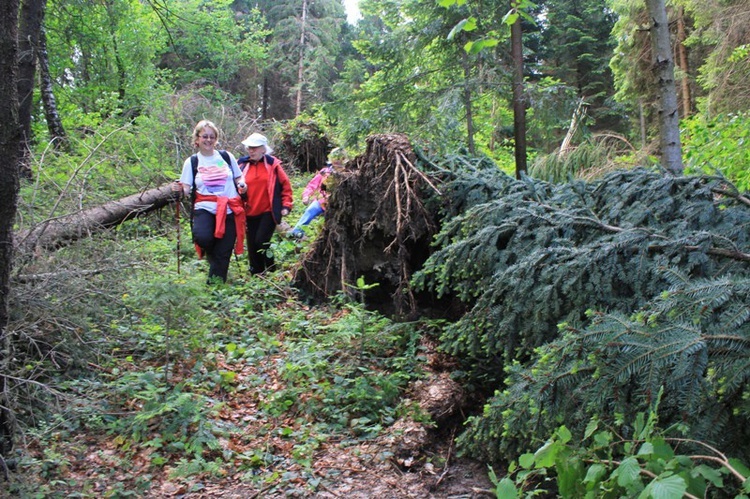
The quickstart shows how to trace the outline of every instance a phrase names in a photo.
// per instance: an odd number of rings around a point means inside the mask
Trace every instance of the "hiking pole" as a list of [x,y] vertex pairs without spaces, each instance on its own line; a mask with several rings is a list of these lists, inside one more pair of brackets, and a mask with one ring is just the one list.
[[181,198],[180,193],[178,193],[176,203],[176,214],[177,236],[177,274],[180,275],[180,263],[181,241],[180,218],[180,212]]

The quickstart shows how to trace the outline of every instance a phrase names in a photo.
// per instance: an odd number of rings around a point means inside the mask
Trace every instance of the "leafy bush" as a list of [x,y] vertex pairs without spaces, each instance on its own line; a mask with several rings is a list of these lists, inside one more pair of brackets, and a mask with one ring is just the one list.
[[[627,437],[613,427],[604,426],[595,418],[589,422],[581,439],[577,439],[565,426],[560,426],[546,442],[533,453],[522,454],[509,468],[509,476],[499,479],[491,468],[490,475],[499,498],[531,497],[555,490],[558,497],[575,499],[605,497],[649,497],[657,499],[666,499],[678,497],[729,497],[746,498],[750,490],[750,470],[740,461],[727,457],[712,446],[679,436],[680,426],[664,430],[657,427],[658,418],[654,409],[647,413],[638,413],[627,431],[633,436]],[[685,454],[686,447],[695,448],[695,454]]]
[[361,303],[347,303],[343,314],[336,320],[327,324],[307,319],[291,325],[293,330],[298,330],[302,336],[293,342],[288,342],[286,361],[277,366],[279,374],[287,383],[287,388],[278,391],[266,405],[266,410],[276,414],[287,411],[304,413],[338,428],[349,428],[356,434],[366,433],[372,436],[394,421],[400,401],[400,397],[409,380],[419,375],[416,345],[419,339],[419,331],[411,324],[396,324],[374,312],[367,311]]
[[718,171],[734,183],[740,191],[750,191],[750,149],[748,145],[750,141],[750,115],[745,112],[739,112],[724,115],[720,115],[711,120],[699,115],[682,121],[683,150],[685,159],[686,171],[690,173],[704,173],[713,174]]

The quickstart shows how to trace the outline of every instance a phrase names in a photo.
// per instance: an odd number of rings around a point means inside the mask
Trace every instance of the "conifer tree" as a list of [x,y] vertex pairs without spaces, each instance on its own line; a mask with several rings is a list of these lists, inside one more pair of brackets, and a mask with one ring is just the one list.
[[590,128],[595,131],[600,130],[623,131],[622,112],[614,103],[614,80],[609,65],[615,44],[611,34],[616,18],[614,12],[597,0],[574,1],[570,0],[546,0],[540,3],[545,17],[542,22],[540,52],[538,56],[543,62],[543,71],[576,89],[577,96],[586,102],[589,114],[593,120]]
[[[455,216],[450,211],[435,242],[436,250],[414,278],[415,287],[460,300],[468,311],[442,335],[443,348],[462,360],[467,382],[499,395],[490,401],[484,417],[477,417],[464,443],[480,455],[487,448],[494,460],[509,452],[527,451],[533,437],[563,423],[579,430],[593,413],[611,421],[617,412],[631,414],[647,409],[661,383],[666,387],[660,416],[664,425],[688,419],[694,436],[717,442],[745,441],[749,412],[740,408],[750,372],[746,369],[750,331],[750,311],[746,280],[750,279],[750,201],[722,177],[676,177],[642,169],[613,172],[596,182],[547,183],[527,178],[520,180],[494,175],[488,166],[468,173],[465,161],[442,189],[451,200],[465,192],[475,193]],[[731,421],[739,425],[733,434]]]
[[346,23],[343,3],[335,0],[267,0],[254,3],[265,17],[271,30],[268,65],[264,68],[262,84],[264,88],[264,118],[286,119],[294,116],[318,103],[330,98],[330,88],[338,78],[338,56],[341,49],[341,36]]

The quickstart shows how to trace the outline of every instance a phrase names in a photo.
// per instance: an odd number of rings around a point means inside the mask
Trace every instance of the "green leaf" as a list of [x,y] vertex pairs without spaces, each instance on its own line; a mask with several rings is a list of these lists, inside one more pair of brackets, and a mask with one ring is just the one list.
[[656,499],[665,499],[682,498],[687,489],[687,485],[683,478],[676,475],[672,475],[667,477],[656,477],[644,490],[644,495],[650,488],[650,496],[644,496]]
[[607,469],[604,465],[597,463],[590,465],[587,471],[586,477],[583,479],[584,483],[594,483],[598,482],[601,478],[605,474]]
[[535,452],[534,456],[537,468],[545,468],[554,466],[556,457],[562,446],[559,442],[553,441],[547,441],[542,447]]
[[598,433],[594,435],[594,440],[599,447],[607,447],[612,440],[612,434],[607,431],[603,431]]
[[729,458],[728,461],[731,466],[744,477],[750,477],[750,469],[741,461],[735,458]]
[[506,477],[506,478],[501,479],[497,486],[495,491],[497,499],[516,499],[518,496],[518,492],[515,485],[511,479]]
[[537,20],[525,11],[521,10],[522,11],[519,11],[520,16],[528,22],[533,24],[535,25],[537,24]]
[[522,468],[527,469],[531,469],[534,465],[534,454],[532,453],[525,453],[519,457],[519,464]]
[[720,471],[704,464],[700,464],[694,468],[691,474],[694,476],[700,475],[705,479],[710,482],[715,486],[719,488],[723,488],[723,477]]
[[584,489],[582,482],[584,477],[584,467],[579,455],[568,456],[563,457],[561,452],[557,460],[555,469],[557,476],[558,491],[562,497],[580,497]]
[[467,51],[471,54],[475,54],[486,48],[490,48],[499,44],[499,40],[495,39],[483,39],[485,40],[480,40],[473,43]]
[[510,12],[509,12],[503,17],[502,22],[507,25],[509,26],[513,25],[516,21],[520,15],[516,12],[512,11]]
[[653,453],[655,458],[659,458],[668,461],[674,457],[674,451],[670,445],[661,437],[656,437],[650,441],[653,447]]
[[599,421],[597,421],[599,420],[595,418],[590,420],[586,427],[584,434],[584,439],[586,439],[590,437],[597,430]]
[[465,26],[467,25],[468,21],[468,19],[463,19],[453,27],[447,36],[447,40],[453,40],[458,33],[465,30]]
[[652,443],[648,442],[644,442],[639,449],[636,455],[640,456],[644,456],[653,454],[654,452],[654,447]]
[[635,483],[639,477],[641,468],[637,460],[633,457],[629,457],[624,460],[612,474],[617,477],[617,484],[626,488]]
[[570,431],[563,425],[558,429],[557,433],[559,437],[562,444],[566,444],[567,443],[572,439],[572,435]]

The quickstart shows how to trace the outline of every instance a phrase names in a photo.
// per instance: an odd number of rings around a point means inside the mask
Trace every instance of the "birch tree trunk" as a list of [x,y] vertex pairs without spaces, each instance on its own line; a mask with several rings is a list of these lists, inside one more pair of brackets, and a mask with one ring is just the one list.
[[40,76],[40,88],[45,117],[49,133],[52,138],[54,147],[59,148],[66,149],[69,144],[66,133],[56,106],[56,100],[53,91],[52,82],[49,71],[48,55],[46,45],[46,34],[44,29],[42,28],[39,39],[39,49],[37,59],[39,64]]
[[674,74],[674,62],[671,48],[669,28],[665,0],[646,0],[651,24],[650,30],[654,59],[653,71],[658,88],[659,102],[658,112],[660,128],[660,141],[662,166],[669,172],[675,175],[681,175],[684,169],[681,156],[681,143],[679,133],[679,118],[676,88]]

